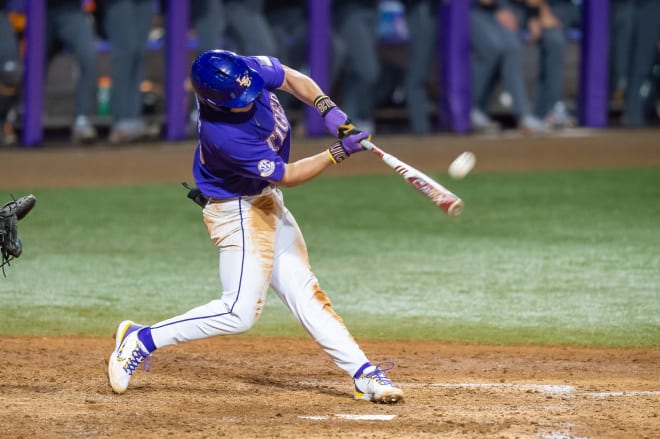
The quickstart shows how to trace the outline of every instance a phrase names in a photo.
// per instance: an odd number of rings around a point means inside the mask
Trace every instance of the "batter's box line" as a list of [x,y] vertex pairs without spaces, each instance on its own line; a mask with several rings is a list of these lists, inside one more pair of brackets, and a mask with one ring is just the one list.
[[[643,396],[660,396],[660,391],[653,390],[615,391],[589,392],[578,392],[576,387],[572,385],[560,384],[511,383],[478,383],[430,383],[408,382],[398,382],[397,384],[404,388],[444,388],[467,389],[511,389],[517,391],[533,391],[544,394],[553,395],[584,396],[597,398],[608,397]],[[344,387],[344,383],[325,381],[304,381],[299,384],[313,386],[326,386],[338,389]]]
[[520,383],[433,383],[429,384],[411,383],[401,384],[407,387],[430,387],[453,388],[482,388],[486,389],[495,388],[503,388],[524,391],[534,391],[545,394],[560,395],[568,395],[576,393],[576,387],[571,385],[555,384],[542,384]]
[[577,392],[577,388],[571,385],[555,384],[508,383],[433,383],[429,384],[417,383],[402,383],[401,385],[405,387],[431,387],[454,388],[510,388],[523,391],[536,391],[543,394],[562,395],[584,396],[597,398],[606,397],[645,396],[660,396],[660,391],[652,390],[635,390],[591,392]]
[[640,396],[660,396],[660,391],[606,391],[602,392],[592,392],[583,394],[589,396],[596,398],[613,397]]

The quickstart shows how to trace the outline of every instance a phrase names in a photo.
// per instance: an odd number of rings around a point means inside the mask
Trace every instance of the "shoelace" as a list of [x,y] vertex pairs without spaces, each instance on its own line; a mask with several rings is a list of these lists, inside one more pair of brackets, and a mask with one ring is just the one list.
[[139,343],[131,353],[131,357],[129,358],[127,363],[124,368],[129,375],[133,374],[138,366],[144,361],[143,367],[145,371],[149,371],[152,363],[151,359],[151,355],[145,352],[140,348]]
[[368,373],[364,375],[369,378],[374,378],[378,380],[381,384],[388,385],[392,385],[392,383],[385,373],[385,372],[390,370],[395,367],[395,363],[391,361],[385,361],[387,362],[382,362],[375,365],[375,369]]

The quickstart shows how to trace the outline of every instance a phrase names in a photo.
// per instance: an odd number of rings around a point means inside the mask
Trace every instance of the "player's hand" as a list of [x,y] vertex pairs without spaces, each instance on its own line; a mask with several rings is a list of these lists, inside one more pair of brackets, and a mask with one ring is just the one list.
[[359,143],[363,140],[371,140],[371,134],[367,131],[362,131],[352,128],[351,130],[345,131],[341,137],[341,143],[345,151],[347,156],[364,150],[364,147]]
[[330,110],[323,116],[326,127],[330,133],[336,137],[341,138],[340,128],[348,123],[350,125],[350,121],[347,115],[339,107],[335,107]]

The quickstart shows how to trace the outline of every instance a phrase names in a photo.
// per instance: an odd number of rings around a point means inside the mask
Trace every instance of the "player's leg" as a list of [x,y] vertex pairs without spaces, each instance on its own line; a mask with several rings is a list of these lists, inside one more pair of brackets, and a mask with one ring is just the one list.
[[75,102],[75,119],[72,129],[72,137],[74,141],[90,142],[96,139],[97,134],[90,117],[94,114],[94,105],[96,97],[97,65],[96,53],[94,46],[94,31],[88,15],[78,7],[71,7],[67,5],[60,8],[56,23],[58,38],[69,48],[73,51],[79,70],[79,77],[76,85]]
[[173,344],[220,335],[235,334],[249,330],[260,316],[263,308],[271,274],[276,223],[274,205],[271,194],[210,204],[204,210],[204,217],[211,239],[219,249],[220,278],[223,289],[221,298],[193,309],[183,314],[149,326],[137,325],[130,321],[123,321],[117,329],[115,350],[110,357],[108,367],[109,380],[114,391],[119,394],[125,391],[136,368],[156,349]]
[[14,136],[8,134],[5,138],[4,127],[9,111],[17,104],[23,73],[23,65],[20,59],[17,38],[5,13],[0,13],[0,145],[14,143],[16,140]]
[[419,1],[407,11],[408,27],[410,31],[410,37],[408,46],[409,58],[405,80],[406,98],[406,105],[411,131],[415,134],[425,134],[431,132],[431,127],[429,111],[430,101],[427,87],[434,57],[436,16],[434,7],[431,1]]
[[204,211],[204,217],[211,239],[219,250],[219,268],[220,280],[223,290],[221,298],[191,310],[184,314],[158,323],[151,326],[151,333],[156,348],[174,344],[219,335],[237,334],[249,330],[259,318],[262,312],[271,274],[275,242],[275,210],[271,195],[267,195],[209,204]]
[[470,12],[470,30],[472,67],[471,72],[472,96],[471,124],[473,129],[477,131],[496,131],[500,127],[488,116],[491,96],[496,84],[497,69],[504,49],[498,33],[498,26],[490,12],[473,7]]
[[363,7],[358,4],[347,4],[344,10],[340,10],[339,16],[333,19],[338,24],[336,32],[343,40],[348,50],[345,55],[345,77],[341,94],[342,107],[351,118],[357,129],[373,132],[374,128],[373,113],[375,105],[375,96],[376,86],[380,73],[380,61],[377,49],[376,12],[373,8]]
[[283,211],[276,241],[276,253],[271,282],[273,288],[278,295],[313,338],[332,359],[335,363],[355,380],[355,398],[391,403],[403,399],[403,392],[394,386],[384,373],[387,369],[372,365],[362,350],[349,332],[340,316],[335,312],[327,295],[321,288],[317,279],[311,270],[306,246],[301,232],[292,214],[282,205]]
[[542,37],[540,42],[538,88],[535,111],[535,113],[538,117],[543,118],[550,115],[554,105],[563,100],[563,81],[565,50],[567,42],[563,29],[560,27],[549,27],[543,29]]

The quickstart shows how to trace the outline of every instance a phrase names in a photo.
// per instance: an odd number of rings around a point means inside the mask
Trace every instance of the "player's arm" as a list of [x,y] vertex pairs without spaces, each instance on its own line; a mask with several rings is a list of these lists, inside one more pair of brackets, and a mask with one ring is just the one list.
[[323,152],[298,160],[294,162],[285,164],[284,173],[280,181],[270,181],[271,183],[286,187],[293,187],[309,181],[319,175],[329,167],[334,164],[338,164],[353,154],[365,150],[360,144],[360,141],[368,137],[368,133],[362,132],[356,132],[355,134],[351,134],[341,141],[336,142]]
[[283,65],[284,73],[284,80],[279,90],[282,90],[292,95],[302,102],[310,106],[314,106],[314,100],[319,96],[324,94],[322,90],[314,80],[308,76],[290,67]]
[[319,114],[323,117],[326,127],[331,134],[341,139],[357,132],[349,117],[329,98],[312,78],[290,67],[283,65],[284,75],[284,79],[282,85],[278,88],[292,95],[302,102],[315,108]]
[[284,174],[280,181],[271,183],[281,186],[288,187],[297,186],[314,178],[320,174],[333,164],[331,157],[326,150],[315,155],[300,159],[294,162],[286,164]]

